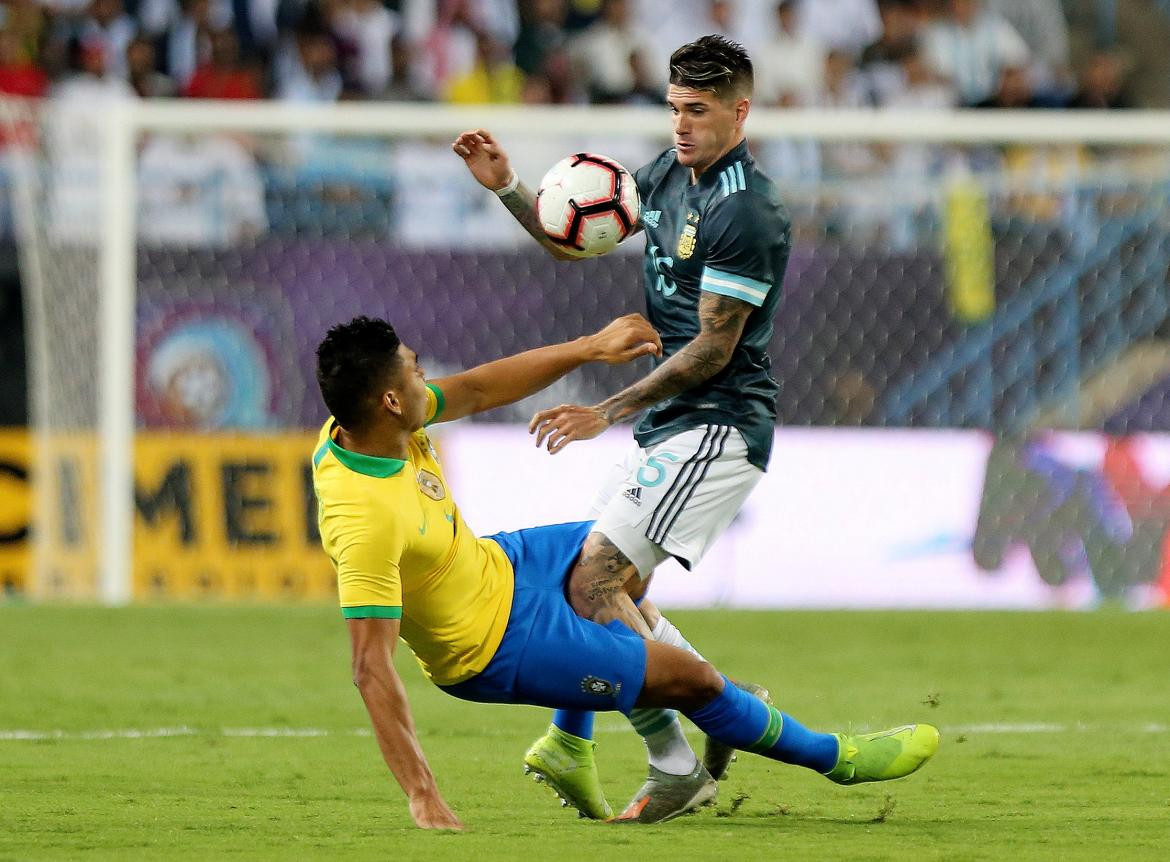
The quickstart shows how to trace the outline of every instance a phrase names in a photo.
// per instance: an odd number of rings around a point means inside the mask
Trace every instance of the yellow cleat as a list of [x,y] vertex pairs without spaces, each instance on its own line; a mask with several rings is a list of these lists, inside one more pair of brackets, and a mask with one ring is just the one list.
[[536,781],[546,783],[560,797],[563,807],[573,806],[584,817],[603,820],[612,817],[612,811],[601,788],[594,756],[595,742],[567,733],[554,725],[529,748],[524,759],[524,773],[533,775]]
[[875,733],[854,735],[848,734],[835,734],[840,744],[838,764],[825,776],[839,784],[846,785],[902,778],[916,771],[937,752],[940,741],[938,728],[925,724],[918,724],[899,727]]

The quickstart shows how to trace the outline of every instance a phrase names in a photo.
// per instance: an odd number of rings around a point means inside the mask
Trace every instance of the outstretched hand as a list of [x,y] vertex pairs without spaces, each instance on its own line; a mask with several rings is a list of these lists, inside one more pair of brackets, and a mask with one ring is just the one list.
[[537,412],[529,424],[529,432],[536,435],[536,445],[538,449],[547,439],[547,448],[550,454],[556,454],[573,441],[591,439],[598,436],[612,424],[599,406],[563,405]]
[[495,191],[507,186],[512,177],[512,170],[507,155],[487,130],[480,129],[461,133],[452,144],[453,151],[462,158],[476,180],[487,189]]
[[625,363],[641,357],[651,355],[662,356],[662,345],[660,337],[648,320],[640,314],[632,313],[616,319],[600,331],[589,337],[597,359],[611,365]]

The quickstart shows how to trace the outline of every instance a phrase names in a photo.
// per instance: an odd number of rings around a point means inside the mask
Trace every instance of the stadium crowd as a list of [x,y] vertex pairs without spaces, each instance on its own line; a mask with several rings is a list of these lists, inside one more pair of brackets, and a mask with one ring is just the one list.
[[757,105],[938,107],[942,106],[1143,108],[1170,107],[1170,3],[1165,0],[366,0],[5,0],[0,7],[0,93],[20,95],[183,97],[327,102],[344,99],[445,101],[459,103],[628,103],[660,100],[670,50],[697,35],[717,31],[745,43],[757,61]]

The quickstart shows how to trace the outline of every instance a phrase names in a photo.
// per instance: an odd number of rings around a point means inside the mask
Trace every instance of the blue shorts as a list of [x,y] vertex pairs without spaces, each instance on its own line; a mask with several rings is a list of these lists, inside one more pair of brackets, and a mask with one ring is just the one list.
[[565,595],[567,579],[593,521],[538,527],[489,537],[501,546],[513,564],[515,585],[510,615],[502,642],[488,665],[474,677],[442,689],[459,698],[478,702],[527,704],[554,708],[630,712],[641,691],[645,677],[646,651],[642,639],[619,622],[604,626],[577,616]]

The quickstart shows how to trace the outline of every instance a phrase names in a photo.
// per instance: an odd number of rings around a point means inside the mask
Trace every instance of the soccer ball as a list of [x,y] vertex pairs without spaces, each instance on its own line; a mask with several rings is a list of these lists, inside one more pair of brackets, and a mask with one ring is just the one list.
[[572,256],[581,258],[599,256],[612,250],[635,229],[640,213],[640,203],[636,184],[630,173],[614,159],[591,153],[578,153],[561,160],[546,173],[538,190],[536,204],[538,219],[547,236]]

